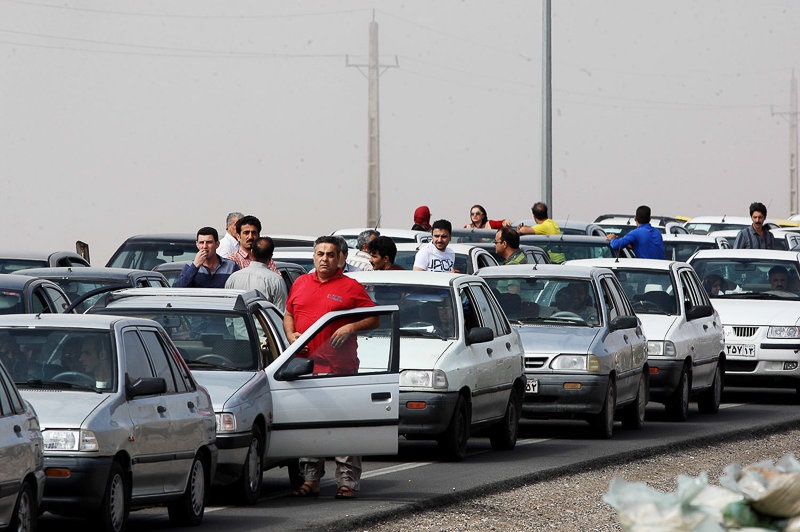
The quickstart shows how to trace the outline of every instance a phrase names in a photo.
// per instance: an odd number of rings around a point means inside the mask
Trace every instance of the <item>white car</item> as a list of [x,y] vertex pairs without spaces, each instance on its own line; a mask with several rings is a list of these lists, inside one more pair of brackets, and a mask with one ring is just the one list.
[[615,259],[573,260],[574,265],[584,264],[608,268],[614,271],[641,321],[648,344],[648,359],[650,370],[650,399],[664,403],[671,418],[680,421],[687,420],[690,397],[696,397],[700,413],[716,413],[719,407],[723,385],[724,343],[722,324],[694,270],[687,263],[664,260]]
[[715,276],[723,290],[718,293],[709,292],[712,301],[721,318],[725,336],[725,384],[751,386],[790,387],[800,391],[800,289],[800,252],[769,250],[734,249],[730,250],[700,250],[688,261],[703,281]]
[[[523,372],[523,350],[521,340],[483,279],[470,275],[415,271],[372,271],[346,274],[361,282],[378,305],[399,304],[400,348],[400,433],[410,439],[436,439],[446,459],[459,460],[465,458],[470,432],[480,429],[487,430],[493,449],[506,450],[515,447],[525,382]],[[384,343],[386,334],[378,328],[373,338],[367,338],[363,345],[368,348],[371,342]],[[368,360],[361,358],[362,366],[372,366]]]
[[[688,232],[694,234],[706,234],[718,231],[727,230],[736,230],[737,232],[753,223],[750,217],[744,216],[730,216],[724,215],[722,216],[699,216],[689,219],[684,225]],[[763,224],[772,229],[776,229],[780,226],[768,219]]]
[[[455,252],[455,270],[460,273],[473,274],[482,267],[499,265],[498,261],[493,255],[483,248],[467,243],[452,243],[447,246]],[[412,270],[416,254],[420,247],[427,244],[397,244],[397,252],[395,260],[395,264],[399,265],[408,270]]]
[[347,242],[349,247],[356,249],[358,235],[365,230],[374,230],[379,231],[380,235],[390,237],[396,244],[405,243],[421,243],[431,241],[432,236],[430,232],[405,229],[385,228],[381,227],[373,228],[361,227],[363,228],[346,228],[337,230],[330,234],[337,236],[342,236]]
[[695,252],[701,249],[730,249],[732,246],[732,239],[730,240],[723,235],[717,236],[715,232],[713,235],[689,234],[667,234],[663,235],[666,259],[684,262]]
[[[783,228],[770,229],[775,241],[774,249],[783,250],[792,250],[800,245],[800,233],[791,229]],[[709,233],[707,236],[712,236],[716,238],[723,238],[727,240],[732,248],[738,234],[740,230],[720,230]]]

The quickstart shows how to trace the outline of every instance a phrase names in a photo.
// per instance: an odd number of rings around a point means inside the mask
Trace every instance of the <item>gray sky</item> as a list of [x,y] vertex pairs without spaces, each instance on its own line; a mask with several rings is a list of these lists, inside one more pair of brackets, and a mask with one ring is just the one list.
[[[458,226],[468,222],[469,206],[483,203],[491,218],[528,218],[531,204],[540,199],[541,2],[453,0],[366,1],[352,0],[241,1],[173,0],[0,0],[0,177],[5,193],[3,248],[73,249],[76,238],[89,242],[94,263],[102,265],[127,235],[151,232],[193,232],[204,224],[223,229],[225,213],[235,209],[261,218],[265,234],[320,234],[366,223],[367,80],[358,69],[345,67],[345,56],[365,64],[372,9],[379,25],[381,62],[400,64],[382,74],[380,87],[382,226],[410,228],[413,209],[422,204]],[[589,220],[604,212],[632,212],[641,202],[651,205],[654,214],[694,216],[704,214],[746,215],[750,201],[766,202],[771,218],[789,216],[789,83],[800,52],[800,4],[790,1],[752,0],[554,0],[552,8],[553,60],[553,210],[556,217]]]

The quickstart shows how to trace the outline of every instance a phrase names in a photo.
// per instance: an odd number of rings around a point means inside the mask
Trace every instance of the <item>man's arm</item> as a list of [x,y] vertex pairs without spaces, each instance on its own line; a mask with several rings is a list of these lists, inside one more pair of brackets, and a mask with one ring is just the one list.
[[300,333],[297,332],[295,328],[295,321],[293,315],[287,311],[284,315],[283,324],[284,330],[287,338],[290,344],[297,340],[300,336]]
[[342,326],[333,333],[330,340],[331,345],[335,348],[339,347],[348,339],[351,334],[361,331],[374,329],[378,327],[380,323],[380,319],[379,316],[369,316],[359,320]]
[[198,266],[193,263],[189,263],[184,266],[179,276],[176,280],[173,285],[175,287],[187,287],[191,286],[194,279],[199,270]]
[[733,248],[738,249],[745,249],[749,248],[749,240],[746,234],[747,229],[740,230],[735,239],[733,244]]

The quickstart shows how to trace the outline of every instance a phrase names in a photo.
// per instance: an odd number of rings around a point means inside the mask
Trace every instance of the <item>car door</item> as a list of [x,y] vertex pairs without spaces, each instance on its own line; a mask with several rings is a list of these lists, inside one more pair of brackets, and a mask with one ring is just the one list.
[[22,403],[4,369],[0,373],[0,526],[8,526],[10,522],[18,494],[27,468],[32,466],[35,441],[32,443],[28,428],[29,422],[26,416]]
[[[640,371],[638,371],[634,362],[634,347],[638,337],[635,329],[620,329],[612,331],[608,329],[603,343],[611,358],[611,364],[617,376],[617,402],[624,401],[636,393]],[[629,315],[633,315],[633,311],[628,302],[615,277],[606,275],[600,278],[601,294],[607,308],[609,324],[617,317]]]
[[691,306],[706,305],[711,306],[711,303],[694,270],[689,267],[685,267],[678,270],[678,276],[683,295],[683,314],[686,319],[686,324],[696,345],[693,353],[692,388],[700,388],[708,386],[713,382],[716,366],[722,347],[722,327],[716,312],[710,315],[689,320],[685,317],[687,311]]
[[[272,409],[267,415],[272,421],[266,455],[271,458],[313,456],[396,454],[398,447],[399,395],[399,359],[398,306],[390,305],[331,312],[322,317],[265,369],[271,394]],[[385,337],[365,339],[359,336],[358,351],[370,347],[370,361],[381,361],[381,369],[347,375],[320,375],[299,369],[309,362],[303,358],[303,348],[332,321],[340,318],[360,319],[368,315],[385,316],[384,320],[391,324]]]

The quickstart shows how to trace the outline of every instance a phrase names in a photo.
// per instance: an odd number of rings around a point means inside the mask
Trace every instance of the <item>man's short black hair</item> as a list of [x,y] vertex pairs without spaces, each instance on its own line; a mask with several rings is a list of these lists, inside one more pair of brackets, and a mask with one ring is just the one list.
[[651,218],[651,208],[645,205],[640,205],[636,210],[635,217],[636,221],[640,224],[645,224],[650,222]]
[[500,234],[500,239],[505,242],[510,248],[514,249],[518,249],[520,245],[520,237],[518,232],[511,227],[505,226],[499,230]]
[[217,242],[219,241],[219,237],[218,233],[216,229],[212,227],[207,226],[205,227],[201,227],[197,232],[197,239],[201,235],[209,235],[213,236],[214,241]]
[[251,215],[247,215],[239,219],[236,223],[236,229],[237,233],[241,233],[241,229],[243,225],[251,225],[256,227],[260,234],[262,227],[260,220],[256,217]]
[[749,209],[750,216],[752,217],[753,213],[757,211],[757,212],[761,212],[766,219],[767,213],[767,208],[763,203],[759,202],[754,202],[750,204]]
[[432,230],[439,229],[448,231],[448,233],[452,234],[452,226],[451,222],[445,219],[441,219],[435,221],[432,225]]
[[367,249],[370,254],[374,253],[382,257],[386,257],[392,263],[394,263],[397,251],[396,245],[390,237],[384,236],[378,236],[367,243]]
[[261,236],[255,240],[252,250],[254,260],[267,264],[272,258],[274,250],[274,243],[273,239],[267,236]]
[[773,275],[778,274],[783,274],[787,276],[788,278],[788,270],[782,266],[776,265],[771,268],[768,272],[768,279],[772,279]]
[[546,204],[542,202],[536,202],[531,208],[534,218],[542,220],[548,219],[548,208]]

